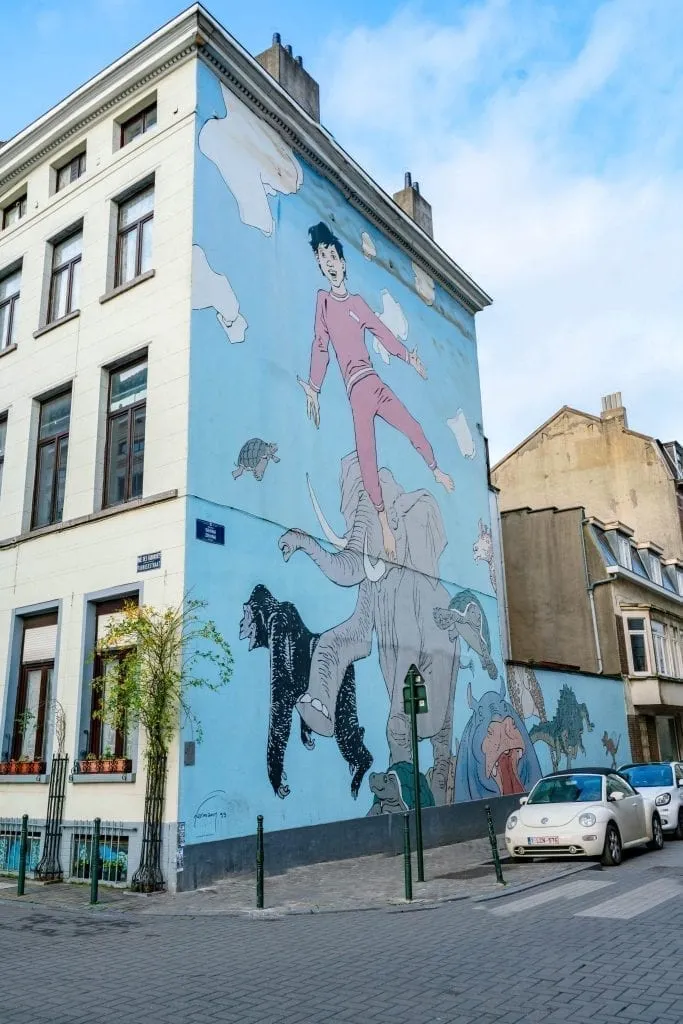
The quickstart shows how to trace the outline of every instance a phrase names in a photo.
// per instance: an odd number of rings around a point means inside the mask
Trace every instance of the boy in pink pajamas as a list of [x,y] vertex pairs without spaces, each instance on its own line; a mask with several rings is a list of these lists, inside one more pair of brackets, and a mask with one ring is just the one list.
[[433,450],[420,425],[393,392],[375,372],[365,340],[365,331],[369,330],[390,354],[408,363],[425,380],[427,375],[416,349],[411,352],[382,322],[361,296],[350,294],[346,287],[346,266],[341,242],[323,222],[309,229],[310,243],[321,271],[330,284],[330,290],[318,291],[315,319],[315,332],[311,355],[309,381],[298,379],[307,396],[307,412],[317,428],[320,420],[319,395],[329,363],[329,348],[331,344],[337,358],[351,407],[360,472],[363,484],[378,513],[386,555],[393,560],[396,553],[395,539],[390,528],[382,496],[377,459],[374,419],[378,416],[403,434],[422,457],[437,481],[449,491],[453,490],[453,480],[438,468]]

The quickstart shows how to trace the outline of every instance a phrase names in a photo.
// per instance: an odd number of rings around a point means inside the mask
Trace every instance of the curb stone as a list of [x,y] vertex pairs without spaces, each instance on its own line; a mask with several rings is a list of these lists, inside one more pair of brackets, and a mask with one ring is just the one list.
[[507,887],[499,892],[477,896],[470,897],[473,903],[485,902],[515,895],[523,892],[532,889],[561,880],[565,878],[587,870],[602,870],[599,864],[590,862],[577,865],[565,871],[549,877],[527,882],[513,887]]

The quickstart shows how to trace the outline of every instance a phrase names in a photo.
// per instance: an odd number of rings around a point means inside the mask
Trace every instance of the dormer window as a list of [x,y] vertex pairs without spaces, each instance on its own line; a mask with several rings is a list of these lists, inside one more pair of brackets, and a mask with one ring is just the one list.
[[648,568],[652,581],[661,586],[663,586],[662,575],[662,567],[659,557],[651,551],[647,553],[648,564]]
[[629,570],[632,570],[631,544],[629,538],[625,535],[617,531],[612,531],[610,537],[619,565]]

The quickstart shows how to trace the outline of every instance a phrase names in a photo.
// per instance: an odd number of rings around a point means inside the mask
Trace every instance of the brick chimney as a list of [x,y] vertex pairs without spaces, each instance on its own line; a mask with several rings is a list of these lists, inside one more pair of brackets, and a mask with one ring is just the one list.
[[255,57],[262,66],[312,118],[319,122],[320,116],[319,85],[303,67],[303,60],[301,56],[293,57],[292,45],[282,46],[280,33],[274,33],[271,47]]
[[418,182],[413,182],[411,173],[406,171],[404,188],[393,196],[395,201],[403,211],[415,221],[429,236],[433,239],[433,223],[431,206],[421,194]]
[[602,397],[601,404],[602,404],[601,417],[603,421],[613,420],[619,422],[624,428],[628,428],[627,415],[626,410],[622,402],[622,395],[620,391],[606,396]]

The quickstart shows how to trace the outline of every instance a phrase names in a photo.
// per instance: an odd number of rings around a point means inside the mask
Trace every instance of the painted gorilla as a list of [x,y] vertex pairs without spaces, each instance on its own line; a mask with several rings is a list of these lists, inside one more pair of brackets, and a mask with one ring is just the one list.
[[[285,752],[290,734],[294,707],[308,687],[312,656],[320,636],[307,629],[294,605],[288,602],[278,602],[264,585],[258,584],[243,609],[239,639],[249,639],[249,651],[258,648],[270,648],[271,700],[267,755],[268,777],[276,795],[284,799],[290,792],[283,769]],[[352,774],[351,791],[353,798],[357,797],[361,783],[374,759],[364,744],[364,729],[358,725],[354,666],[350,665],[346,671],[337,697],[334,734],[340,751]],[[309,750],[316,746],[310,729],[301,718],[300,727],[301,740]]]
[[528,791],[540,779],[542,774],[535,750],[524,723],[507,699],[505,681],[501,680],[500,691],[488,690],[477,700],[473,698],[471,684],[468,685],[467,698],[472,714],[464,729],[458,749],[455,774],[455,801],[477,800],[493,796],[520,794]]

